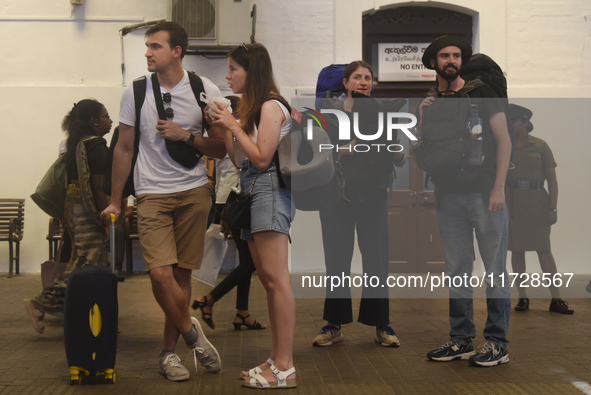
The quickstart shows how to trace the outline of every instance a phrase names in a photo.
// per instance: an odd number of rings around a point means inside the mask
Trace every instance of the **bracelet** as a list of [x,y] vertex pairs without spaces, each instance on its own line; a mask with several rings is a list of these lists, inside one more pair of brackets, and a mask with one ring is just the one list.
[[233,132],[234,139],[235,138],[236,138],[238,134],[242,131],[244,130],[241,128],[234,134]]

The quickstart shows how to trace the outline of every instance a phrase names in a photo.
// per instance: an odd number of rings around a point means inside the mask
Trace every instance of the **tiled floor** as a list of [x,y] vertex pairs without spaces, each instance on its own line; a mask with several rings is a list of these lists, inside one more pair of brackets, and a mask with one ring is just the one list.
[[[447,340],[448,326],[447,299],[392,299],[390,304],[392,324],[402,342],[401,348],[383,348],[373,342],[374,329],[357,323],[344,326],[345,342],[325,348],[312,347],[311,342],[323,324],[322,317],[323,299],[297,299],[297,323],[295,345],[295,361],[298,377],[298,386],[291,394],[536,394],[591,394],[591,298],[568,300],[576,314],[565,316],[548,312],[549,299],[532,299],[530,312],[512,314],[509,336],[511,363],[491,368],[473,368],[463,361],[444,363],[428,362],[426,352]],[[145,275],[134,275],[119,285],[120,314],[119,321],[122,331],[119,337],[117,360],[117,382],[113,385],[70,386],[68,369],[64,353],[62,319],[47,317],[45,334],[39,335],[33,330],[22,304],[23,298],[32,296],[41,288],[39,275],[24,274],[10,279],[0,277],[0,394],[219,394],[256,391],[240,387],[238,379],[239,370],[254,366],[267,358],[270,351],[270,330],[236,332],[230,324],[234,314],[235,290],[216,304],[214,313],[217,329],[212,331],[204,325],[206,333],[221,355],[224,366],[219,373],[193,372],[190,380],[182,383],[169,382],[157,372],[163,316],[151,293],[149,278]],[[258,279],[254,276],[251,294],[251,314],[261,322],[268,322],[265,293]],[[479,333],[475,343],[482,342],[481,332],[485,319],[485,301],[479,298],[475,302],[475,316]],[[194,281],[194,297],[203,294],[208,287]],[[178,346],[180,356],[185,357],[184,345]],[[192,360],[187,360],[187,367],[193,366]],[[359,302],[354,301],[354,312]]]

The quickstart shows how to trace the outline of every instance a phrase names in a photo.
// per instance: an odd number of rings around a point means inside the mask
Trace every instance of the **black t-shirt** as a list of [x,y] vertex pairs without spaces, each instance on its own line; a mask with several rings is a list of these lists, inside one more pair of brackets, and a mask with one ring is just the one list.
[[[387,187],[388,177],[379,175],[377,169],[371,168],[376,165],[375,156],[387,156],[393,169],[391,154],[383,148],[379,153],[373,151],[365,152],[353,152],[349,155],[340,155],[340,162],[345,182],[344,196],[350,201],[363,202],[369,202],[387,199]],[[364,103],[365,98],[356,98],[351,113],[343,108],[343,100],[322,101],[330,106],[326,108],[342,110],[349,118],[350,125],[354,124],[353,112],[360,113],[358,123],[360,129],[375,132],[377,127],[379,107],[376,101],[369,99]],[[339,140],[339,123],[337,117],[333,114],[323,114],[328,126],[327,133],[334,147],[344,146],[357,138],[352,132],[350,141]],[[370,182],[359,184],[360,178],[373,179],[378,183],[383,179],[383,185],[377,186]],[[370,144],[387,144],[386,133],[383,133],[380,139],[371,141]],[[338,152],[334,148],[332,157],[335,162],[339,156]],[[376,121],[375,125],[367,125],[367,120]],[[363,144],[365,141],[357,141],[356,144]]]
[[[105,175],[108,151],[106,140],[102,138],[95,138],[85,142],[90,174]],[[79,179],[74,152],[73,156],[68,154],[67,161],[68,182]]]
[[[490,116],[497,113],[504,112],[504,108],[502,102],[488,85],[483,84],[466,93],[471,99],[485,99],[483,100],[472,100],[472,104],[477,105],[479,112],[479,116],[482,120],[483,132],[483,141],[491,141],[496,145],[489,123]],[[459,188],[447,189],[449,188],[440,188],[448,193],[463,194],[481,192],[481,179],[477,179],[469,185]],[[465,87],[470,85],[470,82],[466,82]],[[453,97],[453,95],[448,95],[444,97]],[[496,157],[494,161],[496,162]]]

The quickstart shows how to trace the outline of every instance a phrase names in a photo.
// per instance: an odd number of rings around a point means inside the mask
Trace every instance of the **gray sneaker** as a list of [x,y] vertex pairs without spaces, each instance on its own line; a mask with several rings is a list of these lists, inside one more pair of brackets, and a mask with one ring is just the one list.
[[313,346],[320,346],[322,347],[329,346],[335,343],[341,343],[344,339],[343,335],[342,335],[339,327],[332,325],[325,325],[321,330],[319,334],[313,339]]
[[507,349],[489,341],[487,341],[479,346],[475,351],[469,358],[469,364],[475,366],[479,366],[490,367],[510,362],[509,361],[509,355]]
[[196,343],[189,346],[194,355],[195,365],[197,371],[197,360],[209,373],[217,373],[222,367],[221,359],[215,347],[209,342],[204,333],[199,322],[196,318],[192,317],[191,318],[192,323],[198,335],[198,339]]
[[161,358],[159,362],[160,372],[165,375],[168,380],[175,381],[181,381],[188,380],[190,376],[188,370],[181,364],[181,360],[177,354],[171,353]]

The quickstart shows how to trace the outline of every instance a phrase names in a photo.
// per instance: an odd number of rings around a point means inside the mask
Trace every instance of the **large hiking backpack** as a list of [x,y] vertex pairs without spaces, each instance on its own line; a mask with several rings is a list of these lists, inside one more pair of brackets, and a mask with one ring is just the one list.
[[316,100],[315,104],[317,110],[321,105],[322,99],[329,98],[335,98],[346,92],[343,82],[344,74],[347,64],[333,64],[323,68],[320,72],[318,76],[316,88]]
[[[471,81],[476,79],[480,80],[490,87],[499,99],[507,116],[509,112],[509,106],[507,90],[507,82],[502,70],[496,62],[488,56],[481,53],[473,55],[467,63],[460,70],[460,76],[466,81]],[[507,117],[507,126],[512,145],[514,145],[515,139],[515,133],[513,125]]]
[[468,95],[469,92],[485,84],[479,80],[475,80],[466,83],[453,97],[438,97],[436,90],[429,91],[428,96],[437,98],[432,104],[424,109],[421,129],[423,134],[421,143],[414,150],[419,167],[426,172],[435,186],[445,188],[460,188],[471,184],[479,178],[482,167],[482,161],[474,161],[473,158],[482,158],[483,146],[489,138],[484,132],[482,140],[472,139],[466,129],[466,124],[470,111],[471,104],[476,104],[476,99],[471,100]]
[[460,70],[460,76],[466,81],[470,81],[478,79],[490,87],[501,101],[506,112],[508,112],[509,106],[508,108],[507,82],[502,70],[496,62],[488,56],[481,53],[473,55],[470,59]]

